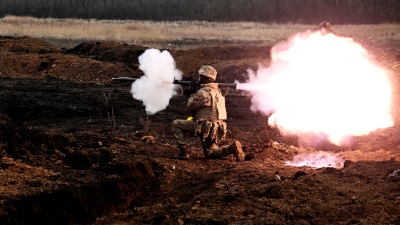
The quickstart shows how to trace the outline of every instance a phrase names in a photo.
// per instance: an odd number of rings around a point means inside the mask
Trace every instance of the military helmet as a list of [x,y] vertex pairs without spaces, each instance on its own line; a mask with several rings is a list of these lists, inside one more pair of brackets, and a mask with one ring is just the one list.
[[331,24],[329,22],[325,21],[321,22],[315,29],[326,29],[330,30],[331,28]]
[[214,80],[215,82],[217,74],[217,73],[216,69],[211,66],[207,65],[202,65],[198,72],[198,73],[203,76],[208,77]]
[[328,22],[324,21],[322,22],[316,27],[320,29],[325,27],[325,24]]
[[328,22],[326,22],[325,27],[327,30],[331,30],[332,27],[330,23]]

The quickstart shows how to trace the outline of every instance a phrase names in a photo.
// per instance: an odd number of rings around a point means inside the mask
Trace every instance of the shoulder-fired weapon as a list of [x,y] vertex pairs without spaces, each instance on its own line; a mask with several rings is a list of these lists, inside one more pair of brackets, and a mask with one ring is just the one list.
[[[195,80],[189,81],[183,81],[174,79],[172,83],[173,84],[178,84],[184,86],[200,87],[199,86],[199,82]],[[140,78],[122,77],[118,77],[116,78],[112,78],[113,81],[124,82],[133,82]],[[236,89],[237,87],[237,83],[218,83],[218,87],[221,88],[232,88]]]

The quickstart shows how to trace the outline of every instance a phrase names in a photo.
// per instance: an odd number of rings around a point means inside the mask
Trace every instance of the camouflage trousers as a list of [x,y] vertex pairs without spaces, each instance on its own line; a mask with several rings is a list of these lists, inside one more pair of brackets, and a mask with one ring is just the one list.
[[186,145],[186,134],[191,133],[194,135],[198,135],[200,139],[202,147],[205,157],[210,158],[221,158],[230,154],[229,146],[218,147],[218,143],[225,138],[226,132],[227,127],[225,122],[219,121],[218,122],[202,121],[198,122],[185,120],[173,120],[173,134],[176,140],[179,145]]
[[172,131],[177,143],[181,145],[185,145],[186,143],[186,136],[188,133],[192,135],[195,135],[196,129],[196,122],[192,120],[191,121],[187,120],[180,120],[178,119],[173,121]]

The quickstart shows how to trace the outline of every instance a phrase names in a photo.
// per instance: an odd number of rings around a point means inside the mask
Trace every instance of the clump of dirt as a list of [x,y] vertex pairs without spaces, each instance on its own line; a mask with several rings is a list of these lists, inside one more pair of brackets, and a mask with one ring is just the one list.
[[[349,145],[338,147],[324,142],[310,149],[306,140],[299,141],[298,137],[284,136],[267,125],[267,117],[250,111],[250,98],[242,93],[234,92],[226,97],[229,132],[222,145],[239,139],[249,157],[242,164],[229,157],[219,160],[206,160],[196,137],[188,136],[192,149],[191,160],[178,161],[172,156],[178,151],[171,130],[171,122],[175,119],[185,117],[186,95],[175,95],[166,110],[148,116],[141,102],[134,100],[130,93],[130,83],[112,83],[111,77],[139,77],[143,74],[138,68],[138,58],[147,48],[140,46],[94,41],[83,43],[69,50],[61,49],[42,40],[26,37],[20,38],[0,37],[0,133],[0,222],[6,224],[257,224],[400,224],[400,175],[398,126],[399,98],[397,90],[393,95],[393,113],[396,122],[393,127],[374,132],[367,136],[354,138]],[[185,79],[189,79],[205,63],[213,66],[218,70],[220,82],[245,81],[248,68],[256,69],[259,64],[268,65],[270,47],[236,46],[200,47],[187,50],[167,49],[175,59],[177,67],[183,71]],[[322,150],[346,158],[343,168],[288,167],[284,163],[303,152],[316,152]],[[385,48],[377,58],[383,58],[391,65],[399,63],[394,42],[392,49]],[[398,76],[392,76],[393,84],[398,84]]]

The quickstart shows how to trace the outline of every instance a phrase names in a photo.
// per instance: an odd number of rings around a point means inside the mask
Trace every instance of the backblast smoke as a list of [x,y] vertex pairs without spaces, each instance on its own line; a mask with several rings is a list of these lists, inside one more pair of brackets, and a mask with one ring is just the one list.
[[249,79],[247,83],[238,84],[237,88],[249,91],[252,96],[251,110],[261,112],[270,117],[268,121],[270,126],[278,128],[283,134],[294,134],[302,138],[311,136],[319,141],[325,139],[336,145],[341,145],[348,137],[365,135],[377,129],[389,127],[394,124],[390,113],[391,95],[391,87],[388,77],[388,71],[378,66],[363,47],[349,38],[335,36],[334,34],[323,34],[319,32],[306,32],[295,36],[287,41],[278,44],[271,49],[271,64],[268,68],[260,66],[257,71],[249,71]]
[[173,83],[174,77],[177,81],[182,79],[182,72],[176,68],[175,61],[169,52],[165,50],[161,52],[159,49],[147,49],[138,59],[140,64],[139,68],[144,72],[144,76],[132,83],[131,89],[131,93],[134,99],[141,100],[145,106],[146,114],[151,115],[159,111],[163,110],[167,107],[172,96],[177,94],[175,86]]
[[290,161],[286,161],[284,165],[298,167],[307,166],[317,168],[329,167],[338,168],[343,168],[345,159],[339,156],[329,153],[321,151],[320,151],[316,153],[310,153],[312,154],[305,153],[297,155]]

